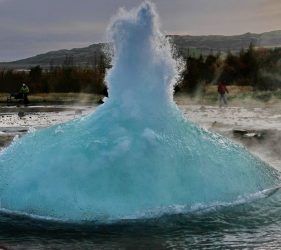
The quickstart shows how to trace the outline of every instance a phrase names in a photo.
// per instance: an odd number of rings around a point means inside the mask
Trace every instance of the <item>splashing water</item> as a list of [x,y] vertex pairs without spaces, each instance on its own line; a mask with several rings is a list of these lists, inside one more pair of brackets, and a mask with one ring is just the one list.
[[172,90],[178,71],[177,63],[172,57],[169,45],[159,30],[157,16],[151,3],[145,2],[138,8],[127,12],[123,10],[115,17],[109,29],[114,46],[113,68],[107,74],[110,98],[92,114],[83,118],[28,134],[15,142],[0,154],[0,189],[1,205],[4,210],[74,221],[91,220],[112,220],[160,214],[164,211],[171,213],[208,205],[234,203],[238,200],[279,184],[278,173],[250,154],[243,148],[216,134],[200,129],[185,119],[172,100]]

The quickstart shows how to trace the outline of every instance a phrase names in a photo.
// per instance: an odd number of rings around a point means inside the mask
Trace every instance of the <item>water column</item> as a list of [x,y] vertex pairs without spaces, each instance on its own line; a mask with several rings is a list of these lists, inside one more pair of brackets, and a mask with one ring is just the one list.
[[146,2],[129,11],[122,10],[113,18],[108,30],[114,48],[113,66],[107,73],[106,79],[109,89],[109,99],[90,115],[62,124],[32,132],[17,140],[0,153],[0,194],[2,210],[34,216],[72,221],[108,221],[132,218],[154,217],[167,213],[187,212],[199,207],[217,204],[232,204],[242,197],[246,197],[279,184],[278,172],[252,155],[243,148],[220,136],[199,128],[184,117],[173,101],[173,88],[179,73],[179,63],[173,58],[169,43],[159,29],[159,22],[153,4]]

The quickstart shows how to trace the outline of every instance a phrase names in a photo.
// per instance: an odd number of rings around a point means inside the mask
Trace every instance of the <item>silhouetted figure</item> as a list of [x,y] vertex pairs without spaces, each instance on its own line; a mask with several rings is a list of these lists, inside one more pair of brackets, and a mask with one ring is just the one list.
[[20,94],[21,94],[23,98],[24,104],[28,104],[29,102],[28,98],[29,90],[28,86],[27,85],[23,83],[21,88],[20,90]]
[[225,82],[220,82],[218,86],[219,101],[219,105],[222,106],[223,102],[226,106],[227,104],[226,93],[229,93],[228,89],[226,87]]

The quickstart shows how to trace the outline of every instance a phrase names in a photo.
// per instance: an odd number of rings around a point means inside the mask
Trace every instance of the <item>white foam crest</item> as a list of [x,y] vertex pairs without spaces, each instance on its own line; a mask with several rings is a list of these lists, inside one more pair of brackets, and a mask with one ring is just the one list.
[[[144,106],[147,107],[146,102],[152,104],[151,107],[156,109],[155,104],[162,104],[172,101],[173,87],[176,83],[180,68],[178,63],[172,56],[170,43],[160,31],[159,26],[158,16],[152,3],[145,1],[142,5],[135,9],[128,12],[123,9],[119,10],[119,12],[112,20],[108,30],[108,36],[112,43],[114,48],[114,56],[112,61],[113,67],[109,71],[105,81],[109,83],[109,93],[111,101],[120,101],[126,110],[134,110],[136,116],[139,115],[139,108]],[[153,96],[155,98],[152,100],[144,98],[146,96]]]
[[9,215],[14,216],[23,216],[27,218],[44,221],[64,223],[77,223],[81,224],[85,223],[108,224],[112,224],[124,221],[149,220],[167,216],[180,215],[204,214],[212,212],[216,212],[228,207],[234,207],[254,202],[262,199],[266,199],[280,190],[281,186],[277,186],[272,188],[263,190],[258,192],[239,197],[232,202],[213,202],[206,204],[201,203],[197,203],[191,206],[181,205],[172,205],[164,207],[160,207],[153,209],[139,212],[130,215],[117,217],[106,217],[97,215],[96,217],[90,217],[87,219],[77,221],[75,220],[58,218],[50,216],[42,216],[30,213],[19,211],[15,211],[3,208],[0,208],[0,213]]

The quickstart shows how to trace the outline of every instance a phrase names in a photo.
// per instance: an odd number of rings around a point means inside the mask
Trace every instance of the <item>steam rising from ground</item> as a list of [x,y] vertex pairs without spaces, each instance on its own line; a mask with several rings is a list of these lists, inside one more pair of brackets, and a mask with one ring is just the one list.
[[108,72],[107,79],[109,87],[109,98],[104,105],[100,106],[95,113],[83,118],[28,134],[0,154],[0,192],[2,208],[19,212],[76,221],[87,220],[111,220],[153,215],[186,211],[197,206],[234,202],[241,196],[247,196],[279,184],[278,174],[268,166],[251,155],[242,148],[219,136],[198,128],[190,122],[186,121],[172,100],[172,88],[175,83],[178,72],[178,64],[172,57],[170,47],[159,30],[154,8],[151,3],[145,2],[138,8],[128,12],[122,10],[112,22],[110,30],[114,46],[113,68]]

